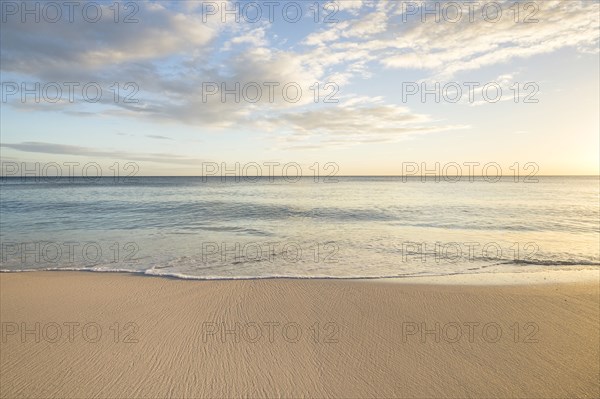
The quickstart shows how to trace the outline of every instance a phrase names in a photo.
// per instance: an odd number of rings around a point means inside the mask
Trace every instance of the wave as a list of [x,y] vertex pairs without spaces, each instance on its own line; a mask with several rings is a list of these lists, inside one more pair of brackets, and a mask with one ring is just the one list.
[[[66,267],[64,268],[17,269],[0,269],[0,273],[15,273],[48,271],[52,272],[69,271],[104,273],[124,273],[154,277],[172,278],[176,279],[189,280],[209,281],[218,280],[252,280],[285,279],[313,280],[317,279],[334,280],[367,280],[390,279],[412,278],[419,277],[440,277],[458,275],[490,275],[498,272],[485,272],[473,273],[472,271],[477,269],[467,269],[469,271],[437,273],[424,272],[384,275],[352,275],[344,276],[322,275],[293,275],[289,274],[252,276],[203,276],[174,272],[163,272],[155,268],[142,270],[115,268]],[[578,266],[587,268],[591,266],[600,267],[600,263],[594,262],[581,262],[555,261],[551,263],[548,261],[512,261],[496,263],[497,265],[516,264],[522,264],[544,266]],[[512,270],[513,271],[501,271],[501,273],[516,273],[526,272],[529,270],[524,270],[520,272]]]
[[549,260],[517,260],[519,259],[497,263],[500,264],[509,264],[526,265],[549,266],[593,266],[600,267],[600,262],[586,261],[571,261]]

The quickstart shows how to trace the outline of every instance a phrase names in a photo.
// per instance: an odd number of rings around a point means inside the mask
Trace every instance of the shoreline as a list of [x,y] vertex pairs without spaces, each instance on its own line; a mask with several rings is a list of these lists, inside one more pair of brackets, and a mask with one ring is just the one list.
[[37,272],[0,274],[0,316],[3,336],[0,345],[0,397],[266,397],[522,397],[599,397],[600,289],[595,281],[518,285],[399,284],[389,280],[295,279],[225,280],[185,280],[173,278],[139,278],[144,276],[130,273]]
[[584,269],[572,270],[561,269],[557,270],[548,269],[544,270],[516,272],[457,273],[436,275],[380,276],[369,277],[365,276],[348,277],[326,276],[282,276],[228,277],[208,277],[174,274],[166,274],[150,273],[146,271],[124,270],[109,270],[75,269],[64,268],[60,269],[44,269],[12,270],[0,269],[0,275],[7,274],[34,273],[90,273],[124,275],[129,275],[141,277],[153,277],[170,279],[182,281],[250,281],[273,280],[314,280],[390,282],[404,284],[453,285],[516,285],[568,283],[600,283],[600,268],[592,268],[588,265],[574,266]]

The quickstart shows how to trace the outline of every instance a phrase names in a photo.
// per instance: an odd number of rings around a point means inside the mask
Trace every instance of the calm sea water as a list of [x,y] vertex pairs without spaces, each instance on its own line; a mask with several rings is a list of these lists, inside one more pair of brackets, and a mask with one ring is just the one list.
[[537,183],[515,182],[509,178],[493,183],[484,180],[435,183],[397,177],[339,177],[337,183],[317,183],[308,178],[292,183],[282,179],[261,179],[256,182],[182,177],[142,177],[121,181],[105,178],[95,181],[84,179],[62,179],[55,181],[15,178],[2,180],[0,184],[0,212],[1,270],[8,271],[55,269],[82,269],[98,271],[129,271],[186,278],[310,277],[371,278],[466,273],[515,272],[545,269],[599,268],[599,181],[597,177],[540,177]]

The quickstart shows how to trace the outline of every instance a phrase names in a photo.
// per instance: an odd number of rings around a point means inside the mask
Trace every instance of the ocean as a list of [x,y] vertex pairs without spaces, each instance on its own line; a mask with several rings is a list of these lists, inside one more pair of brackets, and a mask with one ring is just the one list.
[[340,177],[326,183],[308,178],[292,181],[281,178],[236,179],[229,176],[224,179],[217,177],[138,177],[125,179],[101,178],[2,178],[0,184],[0,214],[1,270],[5,272],[51,270],[123,271],[191,279],[288,278],[383,278],[478,273],[517,272],[557,269],[597,269],[600,265],[600,250],[599,177],[538,177],[536,182],[515,181],[505,177],[496,182],[480,179],[449,182],[422,181],[417,177]]

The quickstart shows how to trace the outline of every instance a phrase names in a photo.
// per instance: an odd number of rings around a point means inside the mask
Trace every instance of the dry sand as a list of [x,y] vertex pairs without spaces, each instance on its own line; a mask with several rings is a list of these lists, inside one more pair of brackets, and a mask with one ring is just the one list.
[[541,397],[599,397],[599,291],[597,281],[527,285],[464,285],[414,284],[374,281],[320,280],[189,281],[124,274],[71,272],[37,272],[33,273],[2,273],[0,279],[2,338],[0,349],[0,393],[2,398],[31,397],[348,397]]

